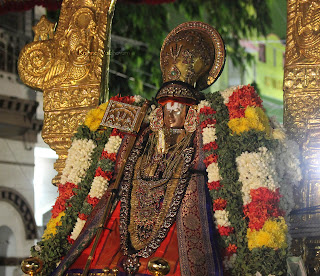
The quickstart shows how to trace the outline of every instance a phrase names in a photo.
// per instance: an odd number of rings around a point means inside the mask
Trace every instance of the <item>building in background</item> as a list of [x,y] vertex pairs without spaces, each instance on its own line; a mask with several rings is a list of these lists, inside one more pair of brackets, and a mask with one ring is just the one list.
[[[17,62],[20,51],[25,44],[33,41],[32,27],[44,10],[38,8],[21,13],[8,13],[0,16],[0,210],[0,265],[0,275],[21,275],[20,260],[30,255],[30,248],[38,237],[38,229],[35,219],[35,197],[38,193],[35,189],[34,172],[36,163],[40,161],[44,167],[53,158],[47,156],[42,161],[39,155],[35,157],[35,149],[38,145],[45,147],[37,137],[42,127],[41,108],[41,101],[42,95],[27,87],[21,82],[17,73]],[[55,187],[50,187],[55,191]]]
[[257,91],[263,100],[263,104],[267,111],[268,116],[275,116],[277,120],[282,123],[283,121],[283,68],[284,64],[285,42],[279,38],[276,34],[270,34],[266,37],[254,38],[250,40],[243,40],[239,43],[245,48],[245,50],[253,55],[253,60],[245,66],[245,71],[233,65],[231,60],[227,58],[225,68],[217,82],[210,89],[211,92],[242,84],[250,84],[254,85]]

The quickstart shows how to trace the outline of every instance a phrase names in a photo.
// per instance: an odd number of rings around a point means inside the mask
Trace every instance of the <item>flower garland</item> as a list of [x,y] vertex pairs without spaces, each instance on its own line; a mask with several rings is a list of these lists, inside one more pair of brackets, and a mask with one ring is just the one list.
[[234,235],[234,229],[229,219],[229,212],[226,208],[229,202],[225,198],[219,195],[219,190],[222,188],[221,183],[222,179],[219,170],[218,161],[219,157],[218,152],[218,148],[216,130],[216,125],[217,121],[215,117],[217,112],[213,109],[208,101],[201,101],[198,107],[200,116],[200,126],[202,134],[203,148],[205,157],[204,162],[208,176],[208,181],[207,185],[213,199],[213,208],[216,227],[223,241],[221,245],[224,250],[224,258],[223,263],[225,268],[231,268],[236,258],[237,247],[234,243],[230,243],[231,236]]
[[78,216],[77,221],[74,227],[69,239],[68,239],[70,243],[73,243],[80,233],[86,222],[88,217],[93,209],[97,204],[107,189],[112,178],[116,160],[116,155],[118,151],[123,138],[123,134],[116,129],[113,130],[108,141],[105,145],[104,149],[101,154],[100,160],[98,162],[98,166],[96,170],[94,178],[88,195]]
[[[52,209],[52,216],[47,226],[41,241],[31,248],[32,256],[36,256],[43,260],[44,264],[42,275],[50,275],[65,254],[70,249],[71,245],[80,233],[89,215],[94,207],[99,201],[109,185],[110,180],[112,179],[117,154],[124,135],[119,130],[109,128],[102,130],[99,129],[100,123],[107,107],[107,102],[88,112],[84,124],[80,127],[75,135],[67,156],[66,165],[61,176],[61,184],[58,185],[59,195]],[[110,99],[140,106],[143,102],[143,98],[139,96],[135,96],[119,97],[117,96]]]
[[298,183],[301,177],[297,155],[293,152],[297,147],[291,146],[292,142],[288,141],[281,127],[274,122],[270,122],[263,109],[261,100],[252,87],[248,86],[234,87],[221,92],[206,95],[206,100],[199,103],[200,115],[200,120],[205,158],[204,162],[207,168],[208,178],[208,186],[213,202],[213,209],[217,229],[220,235],[220,243],[223,250],[223,263],[226,271],[233,275],[254,275],[258,273],[265,275],[282,275],[286,269],[286,256],[289,239],[287,235],[288,227],[284,217],[290,212],[293,205],[292,196],[292,185]]

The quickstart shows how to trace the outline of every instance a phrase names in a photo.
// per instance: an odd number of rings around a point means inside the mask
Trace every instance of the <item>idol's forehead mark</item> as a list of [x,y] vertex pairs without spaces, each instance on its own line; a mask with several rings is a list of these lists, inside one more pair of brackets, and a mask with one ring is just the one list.
[[176,110],[178,109],[182,109],[184,106],[184,104],[177,102],[169,102],[165,104],[166,109],[170,111]]

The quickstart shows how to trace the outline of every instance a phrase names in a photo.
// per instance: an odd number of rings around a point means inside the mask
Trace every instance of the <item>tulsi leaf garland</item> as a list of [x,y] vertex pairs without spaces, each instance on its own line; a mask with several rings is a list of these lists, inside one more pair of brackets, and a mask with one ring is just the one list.
[[261,100],[252,87],[248,86],[233,87],[224,91],[206,95],[206,100],[199,103],[200,121],[203,138],[203,147],[208,175],[208,186],[213,202],[213,207],[216,224],[220,237],[224,267],[227,275],[254,275],[258,272],[264,275],[284,275],[286,271],[286,260],[288,244],[287,233],[287,226],[283,216],[289,213],[292,206],[292,185],[298,182],[301,178],[298,159],[289,148],[287,144],[292,142],[286,140],[284,132],[277,126],[272,125],[264,112]]
[[[112,177],[116,159],[116,155],[122,140],[123,135],[119,130],[109,128],[101,130],[98,129],[104,113],[108,104],[106,103],[88,112],[84,124],[78,128],[78,132],[74,135],[72,144],[68,152],[68,157],[61,178],[61,184],[58,185],[59,195],[52,210],[52,215],[41,241],[31,248],[32,256],[36,256],[43,260],[44,264],[42,275],[50,275],[63,256],[67,253],[75,239],[77,238],[93,208],[98,202],[107,188]],[[113,100],[119,101],[136,105],[142,105],[143,99],[139,96],[121,97],[115,96]]]

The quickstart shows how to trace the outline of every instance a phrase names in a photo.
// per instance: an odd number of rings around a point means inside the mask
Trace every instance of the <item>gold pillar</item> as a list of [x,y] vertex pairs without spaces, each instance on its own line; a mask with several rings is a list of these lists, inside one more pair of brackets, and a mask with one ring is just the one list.
[[311,214],[311,208],[320,204],[320,93],[320,5],[319,0],[287,0],[287,33],[286,56],[284,74],[284,123],[290,137],[298,142],[302,151],[301,162],[302,160],[303,179],[299,188],[298,186],[296,197],[296,209],[306,208],[305,212],[293,217],[293,224],[296,228],[294,233],[299,233],[300,237],[293,240],[294,253],[302,255],[309,271],[309,275],[319,275],[320,231],[317,235],[317,231],[314,226],[320,224],[320,218],[319,214]]
[[59,174],[51,181],[55,184],[59,183],[61,174],[64,167],[68,149],[71,144],[71,137],[83,120],[87,111],[99,104],[100,88],[102,67],[105,62],[105,41],[108,35],[111,18],[108,13],[110,4],[116,2],[111,0],[64,0],[62,6],[59,21],[55,33],[53,33],[53,24],[42,18],[38,25],[34,27],[35,35],[35,41],[25,46],[21,52],[18,63],[19,74],[24,83],[34,89],[43,91],[44,103],[44,123],[42,134],[44,141],[60,156],[54,166]]

